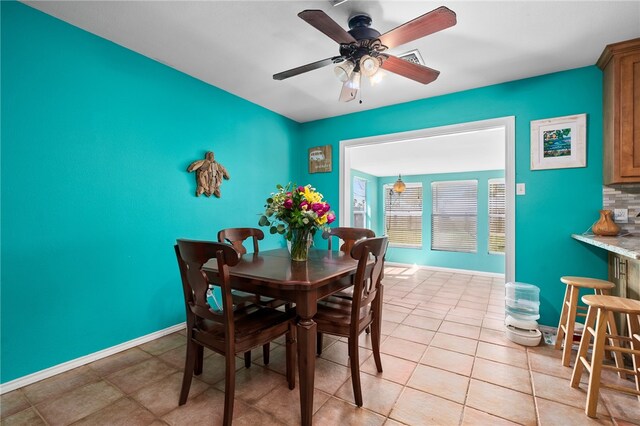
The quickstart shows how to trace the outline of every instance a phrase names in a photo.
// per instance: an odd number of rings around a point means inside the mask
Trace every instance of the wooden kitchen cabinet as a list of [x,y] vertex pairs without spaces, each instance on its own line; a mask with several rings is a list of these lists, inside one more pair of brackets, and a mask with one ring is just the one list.
[[636,183],[640,181],[640,38],[608,45],[604,50],[597,62],[597,66],[603,70],[603,129],[604,157],[603,172],[604,184]]

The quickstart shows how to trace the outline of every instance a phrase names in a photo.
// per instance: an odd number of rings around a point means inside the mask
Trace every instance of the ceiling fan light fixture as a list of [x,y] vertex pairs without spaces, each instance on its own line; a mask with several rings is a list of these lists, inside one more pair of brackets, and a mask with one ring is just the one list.
[[361,73],[357,71],[353,71],[355,72],[352,72],[349,80],[347,83],[347,87],[354,90],[359,90],[360,88]]
[[354,63],[350,61],[345,61],[338,65],[334,68],[334,72],[337,78],[343,83],[348,81],[352,75],[355,67]]
[[376,58],[369,55],[364,55],[360,60],[360,68],[363,74],[370,78],[376,74],[380,67],[380,61]]
[[373,76],[369,77],[370,86],[373,87],[382,82],[384,78],[385,78],[387,74],[381,69],[379,69]]
[[402,180],[401,178],[401,174],[399,174],[399,176],[397,180],[394,184],[393,187],[393,191],[397,193],[401,193],[405,191],[406,187],[406,185]]
[[[360,87],[361,74],[367,76],[372,86],[380,82],[381,67],[385,71],[397,74],[423,84],[428,84],[436,80],[440,72],[420,64],[413,63],[383,52],[453,26],[457,23],[456,14],[445,6],[441,6],[401,25],[383,34],[371,27],[372,19],[368,14],[359,13],[350,17],[348,21],[349,30],[344,29],[322,10],[316,9],[307,9],[297,14],[300,18],[339,44],[339,55],[317,61],[272,75],[275,80],[282,80],[333,64],[336,77],[343,83],[339,100],[347,102],[354,100]],[[330,0],[335,6],[347,0]]]

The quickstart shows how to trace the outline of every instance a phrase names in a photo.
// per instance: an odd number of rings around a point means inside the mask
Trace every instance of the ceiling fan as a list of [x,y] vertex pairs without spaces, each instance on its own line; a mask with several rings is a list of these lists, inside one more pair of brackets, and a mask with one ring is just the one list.
[[372,79],[380,68],[425,84],[433,82],[440,75],[438,71],[425,66],[406,61],[384,52],[387,50],[450,27],[456,24],[456,14],[446,7],[442,6],[401,25],[383,34],[370,27],[373,20],[366,14],[358,14],[350,18],[348,22],[350,30],[346,31],[322,10],[303,10],[298,16],[339,44],[339,55],[301,66],[273,75],[274,80],[281,80],[333,64],[338,64],[335,69],[336,76],[344,83],[339,100],[346,102],[354,100],[360,87],[361,73]]

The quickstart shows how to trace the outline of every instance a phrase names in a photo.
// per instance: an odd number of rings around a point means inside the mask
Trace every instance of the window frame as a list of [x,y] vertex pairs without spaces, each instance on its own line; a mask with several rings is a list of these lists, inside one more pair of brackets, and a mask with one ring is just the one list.
[[[363,228],[368,228],[367,219],[367,207],[368,203],[367,194],[367,179],[357,176],[353,176],[353,196],[352,213],[351,222],[352,226],[357,227],[356,220],[356,216],[362,216],[362,220]],[[363,182],[364,191],[363,198],[364,202],[363,207],[360,211],[356,209],[356,189],[355,181],[357,180]]]

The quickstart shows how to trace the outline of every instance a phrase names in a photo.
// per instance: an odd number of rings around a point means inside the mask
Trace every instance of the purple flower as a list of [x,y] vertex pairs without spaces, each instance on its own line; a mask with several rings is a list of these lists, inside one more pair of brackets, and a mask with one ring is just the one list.
[[327,223],[329,224],[335,221],[336,217],[334,213],[332,212],[331,212],[327,214]]
[[303,186],[299,186],[298,188],[298,192],[302,192],[303,193],[305,192],[305,188]]
[[291,209],[293,207],[293,203],[292,199],[288,198],[284,201],[283,206],[287,209]]
[[313,211],[317,213],[320,217],[321,216],[325,213],[324,208],[325,210],[325,203],[312,203],[311,207]]

